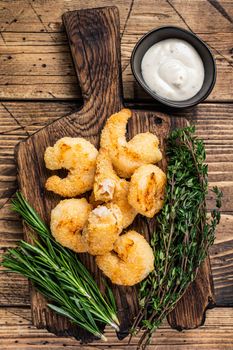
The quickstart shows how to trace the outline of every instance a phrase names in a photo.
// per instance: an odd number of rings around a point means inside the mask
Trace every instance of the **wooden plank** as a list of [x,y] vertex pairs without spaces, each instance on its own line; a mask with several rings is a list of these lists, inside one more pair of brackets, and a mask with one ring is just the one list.
[[[121,104],[120,97],[120,87],[117,87],[117,83],[113,82],[109,79],[106,89],[105,83],[98,86],[100,80],[99,71],[99,67],[98,56],[94,52],[93,56],[90,56],[92,71],[88,71],[92,76],[94,83],[93,85],[86,81],[87,72],[85,69],[85,62],[82,61],[83,57],[79,56],[78,53],[83,50],[81,40],[77,41],[76,32],[73,31],[73,22],[67,24],[72,29],[67,33],[71,35],[70,39],[72,46],[73,57],[75,61],[76,68],[79,73],[84,92],[83,92],[88,108],[83,110],[86,112],[79,112],[79,117],[84,120],[84,114],[85,116],[85,124],[89,120],[93,121],[93,117],[100,106],[96,103],[97,99],[100,95],[101,90],[104,98],[108,100],[109,94],[111,90],[111,99],[109,99],[112,103],[112,105],[107,105],[108,109],[103,110],[107,116],[111,114],[109,108],[112,108],[112,112],[113,111],[117,110]],[[65,322],[61,322],[56,318],[52,315],[51,311],[46,310],[45,303],[38,293],[33,290],[32,297],[32,304],[34,319],[35,324],[40,327],[46,324],[49,329],[53,329],[54,332],[60,332],[68,326]],[[18,160],[19,170],[21,169],[20,179],[21,183],[21,186],[26,192],[27,188],[28,176],[23,175],[23,171],[25,171],[27,167],[29,156],[32,156],[36,147],[41,147],[44,141],[46,141],[46,145],[51,144],[52,140],[52,132],[51,134],[47,128],[47,135],[44,129],[40,134],[38,132],[33,138],[31,144],[32,148],[28,154],[30,141],[31,140],[27,141],[27,148],[24,143],[19,149],[18,156]],[[119,306],[119,309],[125,310],[125,307],[120,306],[124,304],[129,306],[127,314],[122,315],[123,325],[122,334],[124,334],[129,328],[135,313],[135,305],[137,304],[136,291],[135,289],[132,289],[130,293],[132,298],[128,298],[127,293],[129,292],[129,288],[122,293],[123,289],[114,287],[116,289],[116,293]],[[111,62],[107,62],[109,66],[114,68],[114,74],[112,74],[113,78],[118,79],[118,86],[119,84],[119,67],[117,71],[118,58],[119,52],[115,51],[115,38],[110,38],[112,39],[109,43],[109,45],[113,45],[113,55],[108,57],[113,57],[112,61],[115,57],[115,61]],[[68,128],[67,122],[72,120],[70,115],[66,123],[65,120],[66,119],[60,120],[55,124],[52,125],[50,129],[55,133],[56,137],[61,133],[63,134],[64,127]],[[133,125],[135,130],[131,129],[132,133],[138,132],[143,130],[139,128],[140,124],[139,118],[137,124],[137,118],[141,117],[148,118],[152,120],[153,115],[152,111],[149,116],[148,113],[143,113],[141,110],[139,114],[135,112],[135,122]],[[159,135],[160,130],[165,136],[166,133],[163,129],[163,125],[159,128],[152,125],[152,129],[157,131],[158,136],[162,138],[162,134]],[[35,153],[35,158],[31,158],[31,164],[36,160],[41,153],[41,151],[39,148]],[[91,43],[85,52],[93,51],[94,48],[92,39]],[[39,175],[35,174],[34,175],[35,182],[30,184],[35,188],[38,180],[38,176]],[[89,264],[96,276],[97,276],[97,272],[90,259]],[[41,215],[48,211],[48,207],[46,210],[42,210],[43,205],[38,206],[37,210],[41,209]],[[82,15],[78,14],[79,20],[77,23],[79,24],[79,30],[84,30],[80,25],[80,19]],[[73,124],[75,120],[74,119],[70,126],[70,133],[73,134]],[[91,38],[91,33],[87,31],[87,33],[82,33],[84,38],[88,34]],[[168,124],[165,117],[159,117],[165,122],[164,125]],[[92,26],[94,22],[96,26],[96,15],[95,20],[90,22]],[[111,32],[109,28],[105,28],[105,34],[109,31]],[[37,195],[42,194],[38,187]],[[30,197],[31,191],[27,192],[27,197]],[[41,180],[43,172],[42,171],[39,177]],[[103,19],[103,26],[107,20]],[[150,124],[149,119],[148,119],[148,122],[143,125]],[[47,207],[49,205],[51,208],[51,203],[47,203]],[[64,124],[62,128],[62,121],[65,122],[65,126]],[[91,106],[93,110],[92,114],[90,110]],[[96,62],[94,61],[92,57],[96,58]],[[37,307],[42,304],[44,307]],[[92,33],[97,31],[92,29]],[[44,313],[46,313],[46,317],[44,319]],[[112,95],[115,90],[115,96]],[[43,198],[41,198],[41,202],[43,203]],[[72,118],[76,119],[77,115]],[[57,131],[55,126],[58,125]],[[82,125],[80,125],[80,129],[82,129]],[[94,129],[95,135],[97,131]],[[40,140],[39,140],[38,136],[41,136]],[[77,57],[80,57],[78,62]],[[94,91],[92,86],[95,86]],[[102,19],[100,15],[100,22]],[[101,117],[103,120],[103,113]],[[91,134],[93,137],[93,130]],[[43,164],[39,162],[39,167],[41,164]],[[68,16],[74,16],[73,15],[66,15]],[[97,121],[100,122],[101,118]],[[117,37],[119,34],[117,31]],[[96,64],[96,70],[94,70]],[[176,120],[178,126],[178,120]],[[87,132],[85,135],[88,136]],[[98,31],[101,33],[101,30]],[[33,176],[30,178],[33,179]],[[45,66],[44,64],[41,66]],[[89,78],[91,79],[91,75]],[[26,161],[24,165],[23,163]],[[132,296],[136,296],[133,298]],[[73,46],[76,45],[77,47]],[[106,42],[106,36],[105,39]]]
[[178,301],[174,310],[167,317],[168,321],[172,328],[174,328],[180,331],[184,329],[191,329],[196,328],[204,324],[205,316],[203,310],[214,307],[215,303],[214,289],[213,278],[211,273],[210,262],[208,257],[201,265],[197,273],[195,281],[197,283],[192,283],[187,289],[185,293],[183,298]]
[[[227,214],[222,214],[222,218],[216,234],[216,238],[214,246],[210,249],[210,256],[216,301],[217,306],[224,306],[233,305],[233,297],[232,293],[233,285],[232,265],[233,259],[233,237],[232,233],[233,215]],[[30,305],[29,297],[28,282],[23,278],[14,274],[2,274],[0,269],[0,305]],[[9,248],[15,247],[19,239],[23,237],[21,220],[16,220],[16,215],[11,214],[8,207],[9,216],[0,220],[0,231],[2,235],[0,242],[0,257]],[[187,306],[187,312],[191,313],[192,309]],[[1,215],[2,217],[2,211],[0,211]],[[199,320],[200,323],[203,320]]]
[[[32,203],[36,193],[37,200],[34,207],[47,223],[50,219],[48,214],[61,198],[43,190],[45,181],[49,173],[45,168],[43,156],[44,151],[48,145],[52,145],[58,139],[67,134],[74,137],[81,136],[89,140],[98,147],[100,132],[107,118],[113,113],[122,108],[120,67],[119,62],[119,52],[120,38],[118,12],[116,7],[71,12],[63,16],[69,39],[75,67],[80,80],[85,103],[82,109],[68,116],[61,118],[32,136],[25,143],[20,143],[16,154],[19,183],[25,197]],[[51,310],[46,307],[46,300],[32,288],[32,308],[34,324],[40,327],[45,327],[57,333],[66,333],[68,329],[71,334],[82,338],[81,332],[75,327],[71,327],[64,318],[58,318]],[[168,133],[170,129],[169,118],[165,115],[134,110],[133,117],[129,124],[129,133],[131,137],[139,132],[150,131],[156,133],[160,140],[161,147],[163,150],[163,139]],[[115,294],[121,325],[119,336],[123,338],[131,326],[138,309],[137,291],[136,287],[129,288],[113,285],[112,289]],[[83,254],[80,258],[91,272],[100,286],[104,288],[101,272],[97,268],[94,258],[88,254]],[[154,221],[150,222],[150,230],[146,229],[145,219],[139,217],[133,226],[140,231],[144,227],[144,233],[148,232],[148,240]],[[25,231],[25,240],[32,241]],[[158,126],[156,123],[158,117],[161,122]],[[28,174],[28,166],[30,166],[30,178]],[[106,104],[101,103],[105,100]]]
[[[74,103],[49,103],[35,102],[31,103],[19,102],[15,103],[12,102],[4,104],[0,110],[0,117],[1,125],[6,133],[0,142],[0,153],[4,164],[13,168],[4,175],[4,181],[15,176],[15,169],[13,159],[13,145],[9,149],[7,141],[10,135],[14,134],[14,139],[13,143],[16,144],[21,137],[26,137],[25,128],[30,134],[57,118],[73,111],[77,108]],[[196,107],[195,109],[177,114],[181,114],[195,121],[198,127],[198,132],[202,137],[211,139],[216,133],[217,129],[219,133],[219,139],[221,139],[221,133],[231,129],[232,121],[232,105],[222,105],[206,104]],[[216,259],[214,255],[211,256],[217,269],[217,274],[213,269],[217,305],[232,305],[232,269],[227,266],[228,262],[225,258],[226,255],[232,259],[232,246],[233,242],[230,240],[223,246],[222,257]],[[0,290],[0,304],[5,305],[9,303],[13,305],[29,305],[29,299],[28,286],[24,279],[19,277],[13,276],[0,275],[1,279]],[[21,223],[13,224],[7,220],[15,220],[15,216],[9,211],[9,200],[0,211],[0,225],[3,221],[4,229],[0,226],[4,236],[2,244],[5,248],[15,245],[18,239],[22,237]],[[219,181],[223,182],[228,175],[229,165],[232,164],[233,158],[231,149],[224,151],[225,155],[222,153],[221,144],[208,150],[207,154],[209,166],[214,165],[214,170],[220,173]],[[226,223],[224,215],[222,223],[219,228],[219,237],[224,235]],[[218,266],[223,272],[223,277],[219,283]],[[16,187],[16,183],[12,183],[11,192],[13,193]],[[229,201],[227,205],[228,211],[231,207],[228,205],[231,204],[229,195]],[[21,128],[19,130],[7,132],[18,127]],[[228,225],[229,236],[231,234],[230,225]],[[203,129],[203,125],[207,125],[208,127]],[[226,195],[228,195],[228,188],[226,188]],[[229,164],[225,168],[223,164]],[[7,158],[3,155],[8,153]],[[148,104],[147,108],[152,108]],[[14,294],[17,289],[17,295]],[[7,196],[4,201],[8,200]]]
[[[175,115],[179,115],[188,119],[196,124],[197,134],[205,140],[207,153],[207,161],[209,165],[209,171],[210,187],[216,184],[222,188],[224,195],[223,211],[233,211],[232,188],[233,174],[231,170],[233,166],[233,105],[217,104],[203,104],[192,109],[184,111],[177,111]],[[0,105],[0,121],[1,125],[0,146],[0,159],[4,168],[7,166],[8,175],[1,176],[0,192],[1,196],[0,202],[2,205],[15,190],[17,185],[15,179],[15,166],[13,158],[14,148],[17,143],[38,130],[47,124],[66,114],[70,113],[78,108],[74,103],[68,103],[16,102],[2,102]],[[214,203],[210,195],[207,200],[209,209],[213,207]],[[145,105],[144,108],[151,108],[156,109],[153,105]],[[130,108],[133,105],[128,104]]]
[[[231,21],[212,5],[210,1],[197,0],[193,2],[189,0],[184,5],[183,0],[174,0],[167,2],[158,0],[155,7],[153,0],[148,0],[144,2],[141,0],[135,2],[120,0],[115,0],[114,5],[118,7],[121,13],[121,33],[128,24],[128,21],[133,10],[142,23],[137,22],[146,28],[147,24],[160,26],[166,24],[180,25],[186,21],[192,28],[192,30],[198,33],[215,33],[224,32],[229,33],[232,29]],[[1,3],[2,10],[0,20],[0,30],[4,32],[41,32],[48,32],[52,34],[54,32],[60,32],[64,30],[61,19],[62,14],[66,11],[76,10],[95,7],[111,6],[112,2],[109,0],[88,1],[82,0],[75,0],[68,2],[63,0],[37,1],[36,2],[21,0],[10,2],[6,0],[2,0]],[[219,4],[225,11],[228,15],[228,17],[232,17],[232,8],[230,0],[220,0]],[[206,23],[207,15],[209,19],[216,18],[216,22],[211,21]],[[202,18],[200,18],[200,12],[204,12]],[[183,16],[183,20],[179,15]],[[136,30],[139,30],[137,26]]]
[[[191,22],[190,27],[195,31],[199,32],[205,26],[205,32],[209,33],[210,32],[218,32],[217,26],[219,29],[221,26],[229,33],[232,29],[232,18],[233,14],[232,7],[229,1],[218,1],[218,3],[213,1],[197,1],[196,6],[192,6],[192,1],[186,1],[185,3],[181,0],[171,0],[173,6],[176,10],[186,23]],[[219,23],[215,25],[214,21],[209,20],[206,24],[204,17],[199,14],[201,9],[204,13],[208,11],[209,19],[216,18]],[[187,13],[190,13],[188,18]]]
[[[222,186],[225,193],[224,210],[228,211],[232,210],[232,205],[231,200],[227,201],[228,195],[228,190],[231,186],[232,174],[233,155],[231,131],[233,127],[233,120],[232,115],[233,105],[204,104],[197,107],[191,110],[181,112],[177,112],[177,115],[185,116],[196,124],[198,135],[206,140],[207,154],[207,159],[209,166],[209,172],[210,180]],[[26,138],[28,134],[31,134],[48,123],[65,114],[75,110],[77,107],[72,103],[12,103],[5,103],[0,106],[1,135],[0,140],[0,155],[3,167],[8,166],[10,178],[4,176],[4,180],[8,180],[10,188],[4,194],[14,191],[16,184],[13,178],[15,175],[15,170],[13,156],[14,146],[22,139]],[[2,201],[6,200],[8,196],[2,196]],[[4,184],[4,191],[7,189]],[[225,137],[222,136],[224,132]],[[212,205],[210,200],[210,206]]]
[[[110,0],[87,1],[89,2],[76,0],[68,3],[61,0],[54,2],[29,2],[25,0],[17,0],[13,2],[1,1],[3,9],[0,13],[0,28],[2,28],[1,44],[0,97],[6,99],[18,98],[51,99],[55,98],[66,99],[81,98],[81,93],[75,75],[61,19],[62,13],[68,10],[107,5],[113,4]],[[221,1],[219,6],[226,12],[225,16],[222,15],[223,11],[214,6],[212,1],[197,0],[193,2],[189,1],[183,6],[181,1],[158,1],[154,7],[154,0],[126,1],[119,0],[114,3],[119,7],[121,19],[121,34],[122,66],[125,98],[149,98],[136,83],[131,72],[129,61],[132,50],[138,39],[146,32],[159,25],[176,25],[193,30],[209,45],[215,55],[218,71],[216,87],[208,98],[212,101],[227,101],[232,100],[231,92],[232,80],[232,42],[231,38],[233,27],[229,19],[231,14],[230,7],[228,1]]]
[[[171,348],[177,350],[209,349],[214,350],[221,349],[232,349],[233,337],[233,308],[217,308],[207,311],[205,325],[199,329],[180,332],[171,329],[165,321],[154,335],[152,343],[148,348],[150,350],[170,350]],[[61,350],[65,348],[70,350],[79,347],[79,343],[72,338],[57,337],[45,330],[39,330],[32,326],[31,319],[30,310],[21,308],[0,308],[0,328],[1,350],[17,349],[32,350],[41,350],[42,348],[46,350]],[[136,346],[139,336],[134,337],[131,345],[127,345],[127,338],[120,342],[110,328],[106,328],[105,334],[109,341],[105,343],[99,341],[88,345],[82,345],[82,350],[89,350],[93,349],[100,350],[106,350],[110,345],[112,350],[124,350],[128,349],[132,350],[136,350]]]
[[224,306],[233,305],[233,299],[232,294],[233,288],[233,236],[232,232],[233,222],[233,215],[222,215],[221,223],[217,231],[215,243],[210,250],[210,254],[212,271],[214,282],[215,293],[216,297],[217,303]]
[[[0,184],[2,209],[0,210],[1,246],[6,248],[16,244],[17,240],[22,237],[22,229],[14,214],[9,209],[9,196],[14,193],[17,187],[15,174],[16,170],[13,155],[14,147],[22,138],[26,138],[28,133],[30,134],[38,130],[47,124],[66,114],[73,112],[77,107],[75,103],[57,103],[51,102],[47,103],[39,102],[5,102],[0,105],[0,117],[1,133],[4,132],[4,136],[0,134],[0,155],[1,165],[5,171],[1,173]],[[207,158],[209,169],[210,180],[215,181],[217,177],[217,181],[218,185],[224,185],[224,208],[227,212],[232,211],[232,205],[231,182],[233,179],[232,171],[233,163],[233,147],[224,148],[224,139],[222,135],[230,134],[233,127],[232,117],[233,105],[217,104],[202,104],[191,110],[181,111],[177,112],[178,115],[188,118],[196,124],[198,134],[205,139],[210,141],[214,138],[220,141],[217,145],[209,146],[207,150]],[[221,258],[211,255],[211,262],[214,266],[213,272],[217,304],[222,305],[226,305],[233,302],[232,293],[231,269],[227,267],[228,260],[225,259],[225,255],[231,254],[232,246],[232,241],[228,239],[228,243],[223,243],[223,254]],[[5,294],[10,296],[12,303],[22,305],[25,301],[24,296],[26,287],[22,284],[24,280],[16,279],[11,280],[8,276],[5,280],[3,275],[1,275],[2,287],[4,284]],[[218,238],[225,234],[225,226],[231,235],[231,224],[227,225],[228,218],[224,215],[219,229]],[[215,277],[215,267],[227,270],[221,281],[217,283],[217,274]],[[15,290],[19,290],[19,297],[17,300],[11,293]],[[0,297],[0,303],[7,304],[6,299]],[[213,206],[213,202],[208,200],[209,207]],[[146,105],[146,108],[156,108],[152,105]],[[27,303],[29,303],[29,297],[27,292]]]
[[[56,46],[52,41],[48,33],[35,34],[33,33],[25,33],[20,36],[21,42],[15,40],[15,33],[3,33],[4,37],[8,45],[1,48],[2,54],[0,59],[1,65],[0,73],[1,97],[4,98],[31,98],[75,98],[80,97],[80,91],[74,71],[69,51],[67,42],[64,37],[60,38]],[[229,88],[232,83],[232,68],[226,60],[231,61],[231,33],[222,34],[203,35],[202,39],[212,46],[216,42],[217,48],[216,55],[218,71],[217,84],[210,97],[211,100],[230,100],[231,96]],[[132,75],[129,61],[132,50],[139,36],[132,38],[132,34],[125,34],[122,40],[122,66],[125,98],[149,98],[136,83]],[[221,52],[225,59],[218,53]],[[11,38],[14,38],[13,43]],[[42,76],[42,81],[39,80]]]
[[[41,40],[40,33],[25,33],[27,27],[34,28],[49,37],[50,45],[49,56],[55,52],[56,56],[60,58],[60,47],[56,52],[56,44],[62,43],[63,29],[58,20],[44,25],[43,11],[40,12],[42,6],[47,11],[49,20],[51,16],[51,10],[46,8],[46,2],[36,2],[35,8],[31,14],[32,24],[27,16],[24,6],[24,0],[11,2],[15,11],[3,10],[9,30],[18,24],[17,31],[21,27],[22,33],[6,32],[0,38],[0,43],[5,49],[6,37],[8,46],[15,45],[14,36],[21,38],[16,49],[13,53],[14,57],[20,53],[20,46],[24,46],[22,54],[22,61],[17,61],[17,66],[21,68],[25,76],[1,76],[0,85],[4,85],[4,98],[11,98],[12,94],[17,98],[54,98],[58,97],[63,99],[80,97],[80,91],[71,69],[62,59],[57,61],[51,69],[55,72],[59,65],[63,66],[68,76],[54,76],[47,73],[47,65],[44,59],[48,56],[43,56],[43,63],[38,59],[38,67],[33,66],[25,70],[24,65],[29,64],[24,58],[25,53],[29,53],[27,44],[31,43],[32,47]],[[211,30],[211,35],[207,32],[201,33],[201,37],[212,47],[217,59],[218,70],[220,74],[215,89],[209,99],[227,101],[233,98],[230,94],[232,83],[232,53],[230,45],[232,27],[228,29],[231,24],[232,7],[229,1],[207,1],[203,6],[203,1],[187,2],[169,0],[169,5],[174,11],[173,16],[176,25],[179,17],[182,27],[187,25],[198,31],[205,27],[207,31]],[[227,120],[218,125],[216,120],[217,135],[212,129],[210,140],[208,138],[208,129],[202,131],[202,125],[206,124],[207,118],[200,122],[199,136],[203,135],[206,140],[211,181],[223,187],[227,202],[223,209],[228,210],[231,206],[232,192],[228,191],[232,186],[232,147],[231,128]],[[162,329],[162,340],[152,345],[151,349],[195,349],[199,348],[208,349],[232,349],[232,329],[228,322],[225,309],[219,314],[210,322],[211,328],[210,332],[204,327],[195,331],[195,335],[192,336],[191,332],[172,333],[171,337]],[[215,285],[217,300],[221,300],[222,305],[232,304],[232,219],[231,215],[223,215],[230,218],[224,218],[224,229],[221,228],[220,237],[213,248],[211,259],[214,263],[213,273],[217,281]],[[65,346],[69,349],[76,347],[78,342],[71,343],[62,342],[64,338],[52,338],[51,343],[49,336],[35,337],[28,336],[22,332],[20,340],[13,338],[5,338],[3,344],[0,332],[0,345],[8,348],[39,349],[43,347],[61,349]],[[9,205],[8,199],[14,187],[14,167],[11,156],[13,140],[10,135],[8,142],[8,138],[3,139],[7,147],[0,150],[5,165],[1,168],[2,178],[3,204],[7,201],[0,212],[6,220],[13,217],[8,209]],[[128,62],[131,50],[128,44],[131,39],[131,32],[128,36],[128,23],[136,2],[132,2],[124,12],[125,16],[124,31],[126,40],[125,47],[129,52],[125,59],[123,76],[125,81],[124,89],[126,98],[136,97],[140,99],[144,96],[133,80]],[[41,125],[20,126],[15,123],[4,124],[4,130],[8,133],[8,126],[21,129],[21,133],[11,130],[11,134],[21,139],[25,138],[28,133],[33,133],[46,122],[42,121]],[[152,2],[148,12],[151,22],[155,20],[163,21],[167,17],[165,13],[155,13],[151,19]],[[6,239],[13,244],[18,234],[11,240],[12,229],[5,225],[3,233]],[[219,17],[217,23],[199,15],[201,11],[214,18]],[[120,349],[127,348],[111,339],[112,349]],[[47,44],[43,45],[43,39],[42,44],[35,53],[46,53]],[[10,65],[11,58],[3,57],[10,62],[6,66],[6,71],[12,70],[14,73],[14,64]],[[224,133],[225,137],[222,143],[221,126],[225,124]],[[106,345],[96,344],[95,349],[106,349]],[[141,12],[139,16],[139,24],[141,13],[145,19],[148,14]],[[93,346],[84,346],[83,350],[89,350]],[[21,280],[18,284],[21,296],[20,286],[25,282]],[[220,27],[230,31],[221,33]],[[210,208],[213,203],[210,198],[208,202]],[[32,75],[35,73],[42,74],[46,71],[46,75]],[[83,4],[84,7],[91,5],[91,1],[87,4]],[[6,51],[8,56],[12,51]],[[20,314],[25,313],[20,308]],[[61,30],[58,34],[54,30]],[[60,1],[55,4],[59,7]],[[225,325],[222,330],[222,321]],[[63,44],[65,50],[66,40]],[[9,2],[4,2],[9,7]],[[177,19],[174,15],[177,11]],[[179,339],[175,338],[178,333]],[[212,35],[216,31],[216,36]],[[134,345],[130,348],[135,349]],[[210,124],[214,126],[214,122]]]
[[[99,0],[96,2],[93,0],[89,1],[81,0],[73,0],[71,3],[63,0],[38,1],[34,2],[33,1],[17,0],[10,4],[7,0],[2,0],[1,3],[2,8],[0,20],[0,29],[4,32],[46,32],[51,33],[64,31],[64,27],[61,20],[61,17],[64,12],[88,8],[97,7],[111,6],[112,2],[109,0]],[[122,16],[121,31],[123,29],[127,16],[130,5],[130,0],[125,1],[123,0],[115,0],[114,5],[122,9]]]

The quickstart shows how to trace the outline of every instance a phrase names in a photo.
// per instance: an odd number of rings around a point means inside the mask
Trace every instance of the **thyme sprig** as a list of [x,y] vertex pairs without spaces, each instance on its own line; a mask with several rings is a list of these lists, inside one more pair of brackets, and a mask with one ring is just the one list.
[[195,128],[193,126],[182,129],[173,130],[167,141],[167,155],[168,159],[167,178],[167,183],[164,206],[157,219],[157,224],[151,242],[155,258],[155,270],[141,283],[139,296],[140,310],[133,325],[132,334],[142,329],[143,333],[138,344],[138,349],[144,349],[149,343],[153,332],[158,328],[162,321],[174,307],[196,275],[198,267],[208,254],[208,249],[214,242],[216,227],[220,220],[220,212],[222,193],[216,186],[212,190],[216,197],[216,208],[212,210],[210,218],[207,214],[205,199],[208,191],[208,168],[205,162],[205,149],[203,141],[194,136]]
[[21,215],[25,223],[34,231],[38,233],[39,239],[33,238],[33,245],[21,240],[18,247],[14,249],[10,249],[4,256],[1,265],[7,268],[9,272],[17,272],[28,278],[34,285],[49,301],[48,306],[56,312],[66,317],[73,323],[78,325],[99,338],[106,340],[99,328],[98,322],[108,324],[118,330],[119,322],[116,315],[116,307],[114,298],[110,287],[106,288],[108,296],[103,297],[96,283],[88,271],[79,260],[76,254],[65,248],[53,239],[49,229],[44,223],[39,216],[18,191],[15,198],[12,202],[12,209]]

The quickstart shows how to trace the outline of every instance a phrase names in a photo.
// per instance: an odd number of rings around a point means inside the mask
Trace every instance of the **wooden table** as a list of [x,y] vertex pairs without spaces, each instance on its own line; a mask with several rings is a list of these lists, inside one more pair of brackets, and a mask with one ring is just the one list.
[[[154,27],[170,24],[186,28],[196,33],[209,45],[215,56],[218,70],[217,83],[208,100],[196,107],[175,114],[185,116],[196,124],[198,136],[205,138],[210,186],[218,185],[224,193],[224,201],[222,209],[222,218],[214,245],[210,253],[216,300],[216,307],[207,311],[203,326],[198,329],[180,332],[171,329],[167,322],[162,325],[155,335],[151,349],[233,349],[233,167],[233,96],[232,92],[233,80],[232,68],[233,62],[232,36],[233,32],[233,1],[199,0],[143,0],[117,0],[113,3],[119,7],[121,17],[122,65],[125,101],[128,106],[143,106],[147,108],[160,108],[137,85],[132,75],[129,60],[134,45],[143,34]],[[67,41],[61,21],[62,13],[69,10],[91,7],[113,5],[112,1],[56,0],[18,0],[14,1],[0,0],[0,100],[0,165],[1,169],[0,186],[1,197],[0,202],[0,254],[10,247],[14,247],[22,236],[21,222],[10,210],[10,200],[17,188],[14,148],[16,144],[55,119],[76,109],[82,104],[79,88],[73,67]],[[18,276],[0,274],[0,349],[28,350],[55,349],[55,350],[81,348],[85,350],[96,349],[135,349],[136,339],[129,347],[126,340],[119,342],[111,331],[107,329],[108,344],[99,342],[81,346],[73,339],[55,336],[44,330],[35,329],[31,322],[29,293],[27,280]],[[207,200],[209,210],[214,205],[210,194]],[[163,110],[174,114],[174,111]]]

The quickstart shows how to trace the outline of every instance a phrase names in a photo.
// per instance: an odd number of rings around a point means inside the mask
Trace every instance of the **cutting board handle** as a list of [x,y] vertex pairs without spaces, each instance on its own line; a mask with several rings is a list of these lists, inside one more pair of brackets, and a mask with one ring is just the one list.
[[111,105],[112,109],[116,111],[122,107],[122,93],[120,53],[120,25],[118,8],[114,6],[112,7],[106,7],[95,9],[88,9],[68,12],[63,15],[63,20],[66,30],[76,71],[81,88],[84,101],[84,108],[97,110],[99,104]]

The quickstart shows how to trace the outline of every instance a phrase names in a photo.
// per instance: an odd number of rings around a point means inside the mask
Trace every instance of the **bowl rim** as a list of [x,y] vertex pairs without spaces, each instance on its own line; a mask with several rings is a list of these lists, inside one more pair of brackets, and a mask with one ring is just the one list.
[[[216,81],[217,71],[215,60],[213,55],[210,49],[204,41],[197,35],[191,31],[181,27],[170,25],[166,25],[158,27],[151,30],[146,33],[139,39],[135,45],[131,54],[130,63],[132,72],[136,80],[143,89],[153,98],[159,102],[167,106],[177,108],[185,108],[194,106],[200,103],[207,98],[213,89]],[[169,100],[158,95],[149,88],[145,82],[138,78],[138,74],[136,72],[134,68],[134,60],[135,54],[142,42],[149,36],[153,33],[162,30],[171,28],[176,30],[184,32],[200,42],[207,50],[210,56],[213,66],[213,74],[211,83],[206,93],[200,98],[196,101],[191,103],[184,103],[189,100],[175,101]],[[201,57],[200,53],[198,52]]]

